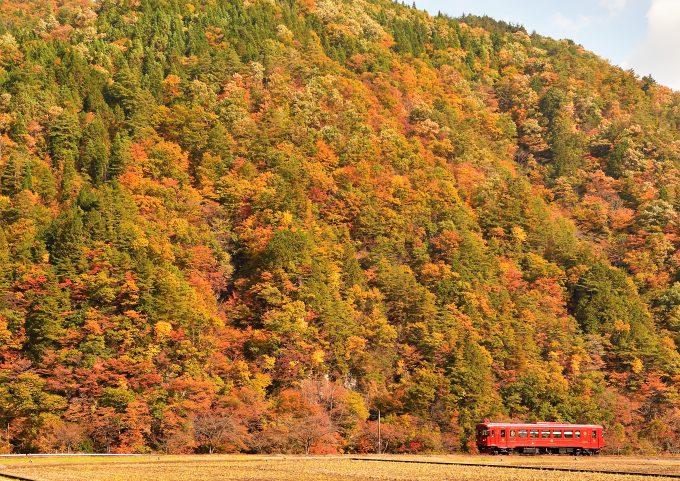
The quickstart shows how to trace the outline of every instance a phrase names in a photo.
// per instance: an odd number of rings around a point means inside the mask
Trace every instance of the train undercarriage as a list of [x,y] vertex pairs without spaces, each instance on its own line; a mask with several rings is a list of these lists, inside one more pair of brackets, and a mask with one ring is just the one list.
[[589,456],[599,454],[599,449],[593,449],[574,447],[561,447],[557,448],[543,447],[518,447],[514,448],[493,448],[487,452],[492,455],[510,455],[514,454],[535,455],[564,455]]

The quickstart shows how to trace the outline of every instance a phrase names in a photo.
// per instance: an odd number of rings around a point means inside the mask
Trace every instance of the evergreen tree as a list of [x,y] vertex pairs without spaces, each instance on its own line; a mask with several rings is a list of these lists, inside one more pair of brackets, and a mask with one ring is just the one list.
[[4,167],[0,176],[0,191],[3,195],[10,196],[14,195],[21,190],[22,180],[21,172],[22,170],[19,159],[17,155],[12,154],[9,157]]
[[582,159],[585,144],[581,135],[577,132],[573,123],[565,113],[558,113],[552,121],[549,133],[549,142],[552,159],[551,168],[554,177],[567,176],[576,172],[576,170],[582,166]]
[[[8,288],[11,280],[11,267],[10,250],[6,235],[1,226],[0,229],[0,289],[4,290]],[[2,301],[0,301],[0,305],[2,305]]]
[[50,259],[55,268],[56,273],[62,278],[67,278],[76,274],[82,257],[84,245],[83,232],[83,225],[80,208],[76,206],[68,211],[60,215],[54,222],[51,229],[51,233],[48,244],[50,251]]
[[109,162],[108,165],[108,175],[109,179],[113,179],[119,176],[131,162],[132,158],[130,150],[131,143],[128,136],[122,131],[116,132],[116,134],[111,145]]
[[62,177],[62,193],[68,193],[76,172],[76,161],[78,154],[79,133],[80,129],[77,115],[70,108],[66,108],[50,123],[48,134],[48,145],[53,164],[60,172]]
[[108,135],[99,117],[95,116],[94,120],[91,121],[83,131],[82,140],[81,169],[87,172],[95,185],[98,185],[108,180],[109,171]]
[[51,278],[49,273],[44,280],[37,280],[37,285],[26,293],[25,300],[27,307],[25,316],[26,350],[34,359],[39,359],[47,349],[57,347],[59,341],[63,335],[63,325],[64,313],[68,311],[68,305],[67,296]]

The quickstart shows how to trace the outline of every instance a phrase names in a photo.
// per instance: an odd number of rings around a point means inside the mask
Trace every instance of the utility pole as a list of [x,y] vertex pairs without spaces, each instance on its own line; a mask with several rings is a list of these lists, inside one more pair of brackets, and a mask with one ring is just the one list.
[[378,454],[381,454],[381,413],[379,409],[378,412]]

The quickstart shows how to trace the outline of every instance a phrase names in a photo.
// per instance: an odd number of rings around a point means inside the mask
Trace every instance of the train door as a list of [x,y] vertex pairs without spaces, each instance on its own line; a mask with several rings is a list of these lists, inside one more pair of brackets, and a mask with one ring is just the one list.
[[485,438],[487,434],[487,431],[484,426],[478,426],[477,429],[477,445],[481,447],[485,445],[486,443],[486,439]]
[[494,438],[494,429],[488,427],[484,425],[479,425],[477,433],[477,443],[478,447],[483,450],[488,447],[495,445]]

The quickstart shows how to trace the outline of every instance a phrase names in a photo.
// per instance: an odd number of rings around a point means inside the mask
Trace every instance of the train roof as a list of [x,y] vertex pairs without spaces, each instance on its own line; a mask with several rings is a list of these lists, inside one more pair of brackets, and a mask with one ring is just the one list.
[[568,423],[550,422],[528,423],[504,423],[500,422],[496,423],[480,423],[476,426],[496,427],[519,428],[582,428],[595,429],[602,428],[602,425],[586,424],[576,424]]

